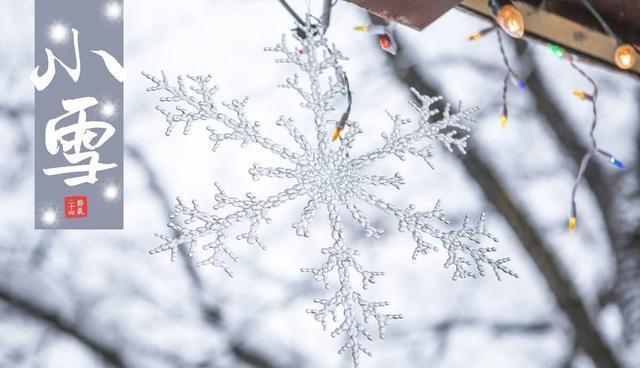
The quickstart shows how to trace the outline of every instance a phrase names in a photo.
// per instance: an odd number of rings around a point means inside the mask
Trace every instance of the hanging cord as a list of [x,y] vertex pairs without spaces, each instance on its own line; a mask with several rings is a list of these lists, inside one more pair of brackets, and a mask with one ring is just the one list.
[[589,0],[581,0],[584,5],[599,23],[604,30],[607,34],[614,39],[619,43],[620,41],[619,37],[616,35],[604,19],[600,14],[593,6]]
[[[315,19],[318,23],[322,25],[323,33],[324,35],[329,28],[331,16],[331,12],[332,8],[337,4],[337,0],[324,0],[323,7],[323,11],[322,15],[318,18],[308,13],[308,17]],[[299,16],[287,2],[286,0],[278,0],[279,2],[295,20],[298,23],[299,27],[306,27],[307,23]]]
[[573,95],[582,100],[586,100],[591,101],[593,118],[589,132],[590,144],[588,149],[583,156],[581,160],[580,165],[571,193],[571,205],[569,221],[569,229],[572,233],[575,229],[577,220],[576,197],[578,187],[584,175],[590,161],[596,154],[600,154],[608,160],[610,164],[614,165],[617,169],[624,169],[625,165],[610,153],[599,148],[595,136],[595,131],[598,121],[597,107],[598,91],[598,84],[580,67],[576,63],[577,58],[557,45],[549,44],[549,48],[554,55],[568,60],[572,68],[588,81],[592,88],[591,94],[578,90],[573,90]]
[[[572,233],[575,229],[577,220],[576,197],[578,187],[582,179],[590,161],[595,154],[600,154],[609,160],[609,162],[618,168],[622,169],[625,167],[623,163],[615,158],[613,155],[599,148],[595,136],[595,130],[597,126],[597,108],[598,88],[596,82],[581,68],[575,63],[573,55],[566,55],[572,68],[580,73],[591,85],[593,89],[592,93],[589,95],[581,91],[574,91],[574,94],[581,99],[587,99],[591,101],[592,105],[593,119],[589,133],[590,141],[590,148],[584,155],[581,161],[578,173],[571,194],[571,211],[569,221],[569,229]],[[598,12],[588,0],[581,0],[584,5],[596,19],[600,24],[607,34],[619,43],[621,42],[620,38],[616,35]]]
[[329,28],[331,16],[331,12],[332,8],[336,5],[337,1],[338,0],[324,0],[323,7],[323,12],[321,16],[320,15],[320,19],[323,29],[323,33],[326,33],[327,29]]
[[520,80],[520,78],[516,72],[512,68],[510,64],[504,47],[504,43],[500,29],[497,29],[497,34],[500,52],[502,57],[503,62],[507,70],[507,71],[503,80],[502,99],[503,106],[502,107],[501,126],[504,127],[506,126],[508,118],[507,96],[508,90],[508,85],[510,77],[513,77],[518,83],[520,88],[522,89],[524,85],[524,82]]
[[593,90],[591,94],[588,98],[591,101],[592,105],[593,118],[589,134],[590,140],[590,148],[584,155],[581,161],[578,174],[575,180],[571,195],[571,212],[569,222],[569,228],[571,232],[575,229],[577,218],[576,203],[575,199],[578,187],[583,177],[589,162],[594,155],[598,152],[608,157],[613,157],[606,152],[599,150],[595,136],[595,131],[597,124],[597,107],[598,87],[594,80],[581,68],[575,63],[572,56],[568,56],[569,62],[572,68],[580,73],[592,86]]
[[501,33],[501,30],[498,29],[497,32],[500,50],[502,58],[506,68],[507,68],[508,74],[512,75],[516,78],[519,79],[518,75],[515,72],[512,68],[506,55],[506,51],[505,50]]
[[348,105],[345,111],[342,115],[339,121],[336,122],[335,129],[332,135],[332,140],[334,141],[339,138],[342,139],[340,134],[344,129],[347,123],[348,119],[350,115],[352,103],[352,96],[347,75],[341,69],[338,75],[340,78],[343,85],[345,89],[345,92],[347,96],[347,101]]
[[285,0],[278,0],[280,3],[289,13],[295,20],[299,25],[303,27],[306,26],[306,22],[297,14]]

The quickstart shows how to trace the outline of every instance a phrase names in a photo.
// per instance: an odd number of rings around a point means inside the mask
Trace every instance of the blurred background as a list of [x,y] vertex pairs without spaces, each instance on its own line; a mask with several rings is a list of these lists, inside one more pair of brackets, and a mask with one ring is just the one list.
[[[212,74],[224,101],[249,95],[250,120],[260,120],[266,136],[285,139],[273,123],[284,113],[305,129],[312,124],[293,92],[275,87],[294,72],[293,66],[276,64],[263,47],[275,45],[295,24],[276,0],[125,1],[125,65],[129,75],[125,88],[125,128],[125,229],[121,231],[35,231],[33,223],[33,87],[28,77],[33,67],[33,1],[3,1],[0,16],[0,127],[0,367],[351,367],[349,356],[339,356],[340,338],[331,338],[305,309],[314,307],[312,300],[330,293],[299,269],[320,265],[329,237],[325,212],[316,218],[310,239],[297,237],[289,225],[298,219],[303,201],[274,210],[272,224],[262,229],[267,251],[240,243],[232,245],[241,260],[233,265],[234,279],[215,268],[197,268],[180,257],[172,264],[167,253],[151,256],[148,251],[159,244],[153,233],[169,233],[165,225],[176,195],[211,205],[217,181],[237,197],[249,190],[262,197],[284,188],[277,180],[254,182],[246,172],[255,161],[267,166],[271,159],[255,148],[226,144],[213,154],[205,124],[195,125],[191,134],[165,137],[166,121],[155,109],[159,95],[144,92],[149,83],[139,72],[177,74]],[[611,368],[640,366],[640,167],[640,86],[637,78],[604,68],[583,65],[599,85],[599,142],[628,166],[621,171],[599,158],[592,161],[578,193],[579,223],[574,235],[567,230],[571,186],[587,143],[591,106],[571,95],[571,90],[590,87],[564,60],[554,57],[543,44],[507,41],[507,52],[515,69],[526,77],[527,89],[509,92],[509,126],[499,128],[503,67],[495,33],[469,44],[467,37],[488,24],[479,18],[453,9],[420,33],[400,26],[396,29],[400,50],[394,58],[380,50],[372,36],[353,31],[355,25],[371,23],[368,13],[342,0],[333,8],[328,36],[349,59],[345,64],[354,98],[351,116],[366,131],[355,144],[360,153],[380,144],[380,134],[392,127],[385,110],[412,118],[409,87],[481,108],[466,157],[437,148],[434,171],[418,160],[390,161],[380,166],[382,176],[399,171],[408,183],[399,191],[387,191],[382,197],[402,207],[411,203],[429,209],[438,198],[457,229],[467,213],[475,218],[486,211],[490,230],[499,238],[499,255],[508,256],[520,279],[490,277],[452,281],[442,252],[411,260],[414,243],[408,234],[396,232],[397,223],[371,207],[364,210],[374,224],[386,230],[382,240],[367,240],[357,223],[346,220],[347,243],[360,251],[367,269],[387,272],[367,293],[371,300],[390,300],[386,312],[405,315],[388,326],[386,339],[367,344],[374,356],[362,358],[361,367],[426,367]],[[297,11],[303,14],[308,2],[290,1]],[[321,3],[310,1],[311,10],[319,15]]]

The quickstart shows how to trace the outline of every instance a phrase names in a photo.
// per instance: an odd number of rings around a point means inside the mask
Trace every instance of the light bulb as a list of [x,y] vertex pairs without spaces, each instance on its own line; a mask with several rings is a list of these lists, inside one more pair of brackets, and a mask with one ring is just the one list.
[[569,219],[568,228],[569,226],[570,233],[573,233],[575,230],[577,221],[576,217],[572,216]]
[[508,120],[508,119],[505,113],[501,116],[500,123],[501,127],[504,128],[506,127]]
[[625,70],[630,69],[636,64],[637,54],[634,48],[629,44],[621,44],[616,47],[614,55],[615,62],[618,67]]
[[563,48],[557,45],[551,43],[547,45],[551,52],[558,57],[564,57],[564,53],[565,53]]
[[620,169],[624,169],[625,167],[624,163],[616,158],[611,154],[603,150],[599,149],[598,148],[598,153],[599,153],[605,157],[611,164]]
[[578,90],[574,90],[572,93],[574,96],[582,100],[584,100],[586,96],[585,92],[583,91]]
[[495,17],[497,22],[502,29],[513,38],[522,38],[524,34],[525,28],[523,16],[513,4],[506,4],[499,8],[495,13]]
[[611,156],[609,160],[611,164],[612,164],[618,168],[623,169],[625,168],[625,165],[619,160],[612,156]]
[[476,32],[468,37],[468,41],[474,41],[482,37],[482,34],[480,32]]
[[385,35],[380,35],[379,38],[379,44],[383,49],[387,49],[391,47],[392,45],[392,43],[389,37]]
[[470,41],[474,41],[495,30],[496,28],[496,26],[495,25],[491,25],[490,27],[483,29],[469,36],[468,39]]
[[337,126],[332,135],[332,141],[336,141],[340,136],[342,129],[343,128],[338,127]]

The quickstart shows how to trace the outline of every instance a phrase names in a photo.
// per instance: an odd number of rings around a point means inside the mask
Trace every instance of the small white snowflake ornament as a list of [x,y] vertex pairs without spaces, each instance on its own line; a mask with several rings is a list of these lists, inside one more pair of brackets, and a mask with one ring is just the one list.
[[[229,195],[216,182],[215,204],[211,211],[202,209],[195,200],[190,206],[179,198],[168,225],[178,236],[157,235],[164,242],[150,253],[170,252],[174,260],[179,247],[186,247],[190,256],[195,257],[198,265],[213,265],[232,275],[228,260],[238,261],[226,242],[236,224],[247,223],[249,229],[236,235],[236,239],[265,248],[257,232],[260,226],[271,221],[268,216],[271,209],[296,200],[305,200],[306,204],[299,219],[291,225],[298,236],[309,237],[309,224],[320,210],[327,209],[333,240],[320,251],[328,258],[319,268],[302,268],[330,290],[332,274],[337,274],[336,291],[327,297],[313,300],[319,307],[306,310],[327,329],[332,324],[332,336],[344,335],[345,342],[339,352],[350,351],[354,367],[358,367],[361,353],[372,355],[362,344],[363,338],[373,340],[367,328],[369,321],[377,325],[377,333],[381,339],[389,322],[403,317],[398,314],[386,314],[381,311],[389,302],[372,302],[365,299],[352,280],[354,276],[361,278],[364,290],[384,273],[366,270],[357,260],[358,252],[344,244],[342,214],[351,215],[363,228],[367,236],[378,238],[384,231],[373,227],[359,206],[367,204],[397,219],[399,231],[410,233],[416,244],[412,258],[443,247],[447,257],[444,267],[454,267],[453,279],[483,276],[488,265],[499,279],[501,273],[518,276],[504,264],[509,258],[493,259],[488,256],[496,248],[478,246],[481,236],[497,241],[486,229],[483,214],[475,226],[466,217],[460,230],[447,231],[438,229],[437,223],[448,223],[438,201],[432,210],[420,211],[413,205],[399,207],[369,193],[371,186],[388,186],[400,189],[405,180],[397,173],[392,176],[369,175],[364,172],[372,163],[387,158],[405,159],[408,154],[422,159],[431,167],[432,153],[428,141],[439,141],[450,151],[457,150],[464,153],[468,136],[470,116],[477,108],[464,109],[452,114],[448,104],[442,112],[431,106],[442,98],[427,97],[412,89],[418,102],[410,103],[419,118],[415,122],[388,113],[393,124],[391,132],[382,134],[383,144],[362,155],[354,157],[349,156],[356,136],[363,132],[356,121],[346,120],[343,139],[332,142],[331,137],[336,124],[330,117],[333,100],[350,95],[340,62],[344,57],[313,24],[292,35],[300,45],[290,49],[285,38],[275,47],[266,49],[283,56],[276,62],[296,65],[306,78],[302,84],[298,75],[288,78],[282,87],[294,90],[302,100],[301,106],[312,113],[315,137],[308,137],[303,134],[304,126],[282,115],[275,124],[286,129],[298,146],[291,149],[261,134],[258,123],[250,121],[247,115],[247,98],[219,104],[213,99],[218,87],[211,85],[211,76],[188,76],[190,87],[181,76],[173,86],[164,74],[160,78],[143,73],[153,84],[147,91],[163,91],[169,94],[160,101],[177,103],[175,113],[158,107],[168,123],[167,136],[178,123],[184,123],[184,134],[188,134],[194,122],[209,120],[218,123],[207,128],[214,150],[225,141],[240,141],[242,146],[257,145],[291,163],[290,167],[263,167],[255,163],[248,171],[255,181],[264,177],[295,180],[295,184],[263,199],[249,193],[240,198]],[[427,239],[435,240],[439,245],[430,243]]]

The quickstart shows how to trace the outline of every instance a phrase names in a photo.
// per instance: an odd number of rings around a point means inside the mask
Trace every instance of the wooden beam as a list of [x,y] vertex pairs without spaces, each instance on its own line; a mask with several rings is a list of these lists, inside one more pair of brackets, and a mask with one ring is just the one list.
[[374,14],[391,22],[402,24],[419,31],[426,27],[446,12],[460,3],[462,0],[367,0],[347,0]]
[[[585,12],[581,4],[566,0],[561,1],[555,0],[540,1],[536,0],[526,0],[515,3],[525,18],[526,37],[546,43],[554,43],[585,59],[621,72],[629,72],[640,76],[640,61],[630,70],[624,71],[616,67],[613,55],[618,42],[600,30],[597,22],[591,14],[581,14]],[[455,6],[494,21],[487,0],[347,0],[368,11],[391,22],[399,23],[416,30],[421,30]],[[605,2],[601,0],[597,5],[608,12],[612,21],[612,28],[626,31],[617,35],[625,38],[628,43],[635,42],[639,37],[629,37],[636,33],[633,26],[629,26],[628,15],[619,13],[630,12],[634,14],[640,10],[622,1]]]
[[[532,6],[526,3],[520,2],[516,5],[523,15],[525,20],[526,36],[532,36],[544,42],[550,42],[561,46],[579,55],[589,57],[605,63],[619,71],[625,72],[615,66],[615,62],[613,57],[616,46],[616,40],[605,34],[597,31],[571,20]],[[462,0],[461,7],[488,18],[492,18],[491,11],[486,0]],[[640,61],[629,71],[640,75]]]

